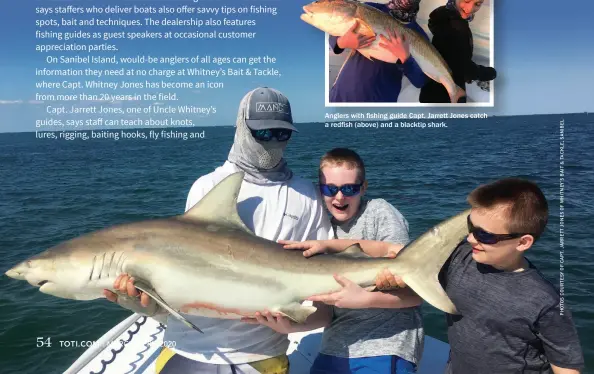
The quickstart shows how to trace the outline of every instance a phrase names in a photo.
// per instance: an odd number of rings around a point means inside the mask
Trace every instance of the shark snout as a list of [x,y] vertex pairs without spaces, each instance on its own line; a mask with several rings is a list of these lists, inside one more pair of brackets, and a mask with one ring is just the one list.
[[9,277],[18,280],[27,280],[27,277],[31,275],[31,271],[33,270],[33,261],[27,260],[19,263],[4,273]]
[[18,266],[13,268],[12,268],[5,272],[5,276],[6,275],[11,278],[18,280],[25,280],[25,276],[24,271],[20,270],[22,271],[19,270],[20,267]]
[[43,272],[35,271],[35,269],[31,268],[30,263],[25,262],[18,265],[12,268],[4,273],[9,277],[18,280],[24,280],[33,286],[38,287],[42,286],[48,282]]

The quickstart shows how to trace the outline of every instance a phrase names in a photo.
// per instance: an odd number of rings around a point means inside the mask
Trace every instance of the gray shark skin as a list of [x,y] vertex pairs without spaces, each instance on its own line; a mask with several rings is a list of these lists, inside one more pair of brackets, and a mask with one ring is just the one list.
[[466,222],[467,210],[437,225],[404,248],[394,259],[364,257],[353,255],[321,255],[305,258],[301,251],[285,250],[280,244],[255,236],[242,222],[236,210],[237,200],[244,174],[240,172],[229,176],[219,183],[195,206],[185,214],[168,218],[117,225],[71,239],[26,260],[6,272],[8,277],[26,281],[44,293],[58,297],[76,300],[92,300],[104,297],[102,291],[106,289],[114,291],[113,283],[120,274],[126,273],[135,278],[139,288],[146,292],[176,317],[187,323],[178,312],[208,317],[234,319],[253,316],[255,312],[267,309],[284,315],[296,322],[303,322],[317,308],[302,305],[301,301],[314,294],[337,291],[341,288],[332,275],[338,273],[364,287],[373,286],[376,275],[385,268],[398,275],[422,298],[435,307],[450,314],[457,314],[456,308],[438,282],[437,276],[444,263],[456,247],[468,234]]

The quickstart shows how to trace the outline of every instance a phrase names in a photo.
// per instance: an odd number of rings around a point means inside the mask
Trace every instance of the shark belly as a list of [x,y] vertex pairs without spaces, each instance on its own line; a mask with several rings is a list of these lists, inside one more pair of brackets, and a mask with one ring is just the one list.
[[[283,277],[273,271],[268,271],[255,266],[251,269],[247,266],[243,265],[235,269],[223,266],[218,267],[199,267],[195,268],[166,265],[158,266],[152,265],[150,270],[145,268],[141,273],[150,273],[150,276],[142,277],[148,281],[155,291],[171,308],[185,314],[216,318],[235,319],[251,316],[258,311],[279,309],[296,300],[295,293],[283,282],[278,279]],[[131,266],[129,271],[133,276],[135,272]]]

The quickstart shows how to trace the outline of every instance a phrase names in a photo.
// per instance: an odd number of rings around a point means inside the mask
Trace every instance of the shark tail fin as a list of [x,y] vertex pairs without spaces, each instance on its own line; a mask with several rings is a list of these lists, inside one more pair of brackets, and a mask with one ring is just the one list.
[[411,269],[401,276],[404,282],[423,299],[438,309],[450,314],[458,314],[457,310],[441,285],[438,278],[441,269],[453,251],[457,248],[458,244],[464,240],[468,234],[467,221],[469,209],[435,226],[400,251],[396,257],[400,269],[404,268]]

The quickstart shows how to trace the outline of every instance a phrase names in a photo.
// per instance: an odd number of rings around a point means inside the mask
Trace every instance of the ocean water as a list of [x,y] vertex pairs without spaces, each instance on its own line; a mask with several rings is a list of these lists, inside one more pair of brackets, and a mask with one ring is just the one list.
[[[338,146],[351,147],[360,153],[366,164],[369,183],[369,196],[386,198],[408,218],[413,239],[443,219],[466,208],[465,197],[477,185],[505,176],[527,176],[541,185],[550,203],[550,222],[545,235],[527,255],[553,283],[560,285],[560,180],[560,121],[564,120],[564,270],[565,306],[571,310],[579,333],[586,360],[587,372],[594,373],[594,276],[591,271],[594,264],[594,240],[591,229],[594,224],[594,115],[573,114],[537,116],[498,117],[481,120],[450,121],[448,129],[330,129],[321,124],[303,124],[288,146],[286,157],[295,173],[315,181],[319,159],[325,151]],[[184,211],[186,195],[194,180],[223,163],[232,144],[234,127],[204,128],[207,138],[194,140],[88,140],[57,141],[35,139],[34,133],[0,134],[0,269],[2,274],[13,265],[64,240],[111,225],[178,214]],[[86,348],[60,346],[59,341],[93,341],[131,313],[104,300],[77,302],[44,295],[26,283],[1,275],[0,280],[0,373],[62,373]],[[429,306],[424,306],[425,328],[429,335],[447,341],[444,314]]]

